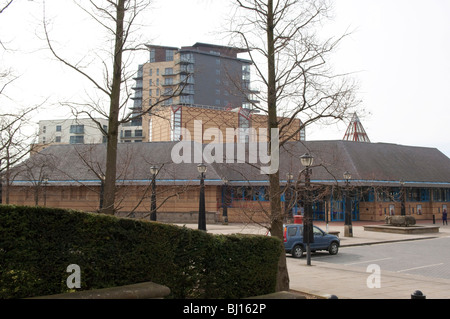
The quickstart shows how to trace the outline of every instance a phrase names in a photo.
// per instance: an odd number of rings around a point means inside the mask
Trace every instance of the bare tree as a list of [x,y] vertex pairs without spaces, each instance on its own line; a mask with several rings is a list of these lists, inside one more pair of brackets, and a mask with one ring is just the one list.
[[29,154],[33,150],[29,147],[34,137],[30,134],[25,134],[23,131],[24,127],[29,124],[31,113],[40,106],[38,106],[12,113],[4,113],[0,114],[0,183],[5,181],[5,195],[6,203],[9,203],[9,185],[13,178],[11,175],[11,168],[23,161]]
[[[102,212],[109,214],[114,214],[117,150],[119,127],[121,120],[121,115],[124,111],[129,98],[131,94],[127,83],[131,78],[133,73],[127,71],[130,58],[127,54],[139,49],[139,45],[136,45],[132,38],[134,24],[137,18],[150,4],[150,0],[126,0],[104,1],[90,0],[88,5],[83,0],[75,3],[104,29],[105,29],[113,43],[110,55],[110,61],[97,55],[94,60],[98,66],[103,69],[103,81],[97,79],[95,75],[86,70],[81,63],[75,63],[66,58],[59,55],[50,38],[48,28],[48,22],[44,15],[44,30],[48,46],[53,55],[61,62],[87,79],[103,96],[102,98],[91,98],[91,102],[76,105],[77,109],[83,106],[89,107],[88,111],[81,111],[95,120],[95,114],[105,114],[109,122],[106,130],[99,122],[99,128],[107,138],[107,154],[105,176],[104,199],[104,208]],[[110,107],[102,107],[101,100],[106,100]]]
[[[355,105],[355,86],[345,75],[335,75],[327,62],[329,54],[333,52],[344,36],[322,40],[317,31],[324,18],[328,17],[331,9],[327,0],[236,0],[236,12],[232,28],[233,38],[237,45],[248,49],[250,58],[254,65],[262,88],[259,98],[263,103],[255,106],[268,114],[269,144],[272,139],[271,129],[278,129],[280,137],[295,118],[300,118],[302,122],[301,129],[310,124],[328,119],[342,120],[350,108]],[[270,207],[271,221],[270,230],[272,235],[283,239],[283,222],[284,212],[281,206],[281,197],[279,171],[269,174]],[[286,256],[282,254],[279,263],[277,290],[287,290],[289,286],[289,278],[286,265]],[[291,132],[279,141],[280,146],[297,132]],[[280,115],[292,119],[280,123]]]

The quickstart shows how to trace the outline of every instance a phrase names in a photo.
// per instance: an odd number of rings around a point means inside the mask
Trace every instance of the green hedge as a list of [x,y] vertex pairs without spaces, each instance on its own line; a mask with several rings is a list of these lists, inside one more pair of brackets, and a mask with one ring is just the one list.
[[171,298],[241,298],[274,292],[275,287],[278,258],[282,252],[281,242],[273,237],[240,235],[213,235],[204,232],[166,224],[118,218],[110,216],[59,209],[32,207],[0,205],[0,298],[20,298],[56,294],[69,291],[65,280],[72,274],[65,271],[70,264],[79,264],[81,271],[81,290],[104,288],[149,281],[168,286],[171,290]]

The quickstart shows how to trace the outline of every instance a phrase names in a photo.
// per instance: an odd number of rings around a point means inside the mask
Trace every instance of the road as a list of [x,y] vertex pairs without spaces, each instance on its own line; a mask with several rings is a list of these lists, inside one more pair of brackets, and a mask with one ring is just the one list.
[[337,264],[365,269],[372,264],[379,265],[381,272],[386,269],[386,271],[437,278],[450,279],[450,236],[432,239],[380,244],[349,247],[341,247],[339,253],[333,257],[325,252],[313,254],[313,260],[333,264]]

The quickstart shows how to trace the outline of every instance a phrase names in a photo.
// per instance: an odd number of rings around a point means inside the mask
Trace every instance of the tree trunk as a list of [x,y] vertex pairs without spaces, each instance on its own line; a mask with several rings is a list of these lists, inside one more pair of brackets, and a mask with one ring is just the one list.
[[[273,4],[273,0],[268,0],[267,31],[268,73],[268,118],[269,144],[272,140],[272,128],[278,129],[277,112],[276,80],[275,59],[274,27]],[[270,196],[271,226],[271,234],[283,240],[283,215],[281,207],[281,197],[279,181],[279,173],[277,169],[276,173],[269,174]],[[278,267],[276,291],[285,291],[289,289],[289,278],[286,261],[286,256],[284,252],[284,246],[279,260]],[[267,148],[271,151],[271,146]]]
[[122,57],[124,41],[124,30],[125,0],[119,0],[117,6],[117,14],[116,25],[114,58],[113,75],[110,99],[110,105],[107,147],[104,193],[104,207],[101,212],[107,214],[115,214],[115,193],[116,171],[118,137],[120,100],[122,76]]

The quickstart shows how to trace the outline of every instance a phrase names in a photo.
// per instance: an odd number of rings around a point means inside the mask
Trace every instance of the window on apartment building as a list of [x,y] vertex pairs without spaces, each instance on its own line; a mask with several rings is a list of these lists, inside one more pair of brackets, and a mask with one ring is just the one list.
[[150,63],[156,62],[155,61],[155,54],[156,56],[155,52],[155,49],[150,49]]
[[168,106],[173,105],[173,98],[169,98],[165,100],[162,102],[163,107],[164,106]]
[[185,62],[193,63],[195,62],[194,59],[194,55],[191,53],[184,53],[180,55],[180,61]]
[[46,126],[43,126],[42,130],[42,134],[43,132],[45,135],[46,131]]
[[[153,70],[151,69],[149,69],[149,75],[152,76]],[[150,81],[151,81],[151,80],[150,79]]]
[[84,136],[80,135],[82,136],[70,136],[69,143],[72,144],[84,144]]
[[132,135],[132,131],[130,130],[125,130],[124,133],[124,137],[131,137]]
[[159,76],[160,75],[159,68],[156,69],[156,74]]
[[180,108],[177,109],[172,112],[171,113],[171,117],[172,137],[172,141],[177,141],[181,140],[181,113],[182,109]]
[[150,88],[153,84],[152,83],[152,79],[151,80],[150,78],[149,83]]
[[185,104],[194,104],[194,96],[192,95],[183,95],[181,96],[180,97],[180,103]]
[[133,105],[134,108],[137,109],[141,109],[142,107],[142,99],[135,99]]
[[131,122],[131,126],[142,126],[142,117],[138,116],[132,118],[130,124]]
[[142,133],[144,132],[141,130],[135,130],[135,137],[141,137],[144,135]]
[[75,134],[84,134],[84,125],[71,125],[70,128],[70,133]]
[[56,143],[60,143],[61,141],[61,136],[57,136],[56,135],[55,140]]
[[165,68],[165,70],[164,74],[167,75],[173,75],[173,68]]
[[171,78],[165,78],[164,84],[167,85],[172,85],[173,83],[173,78],[169,77]]
[[166,50],[166,61],[173,61],[174,59],[174,52],[176,51],[172,50]]
[[56,125],[56,132],[61,132],[61,128],[62,130],[61,126],[62,125]]

